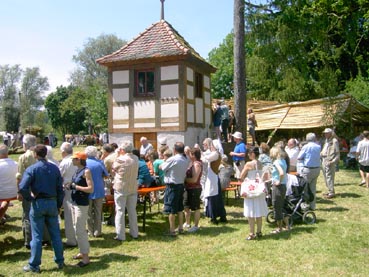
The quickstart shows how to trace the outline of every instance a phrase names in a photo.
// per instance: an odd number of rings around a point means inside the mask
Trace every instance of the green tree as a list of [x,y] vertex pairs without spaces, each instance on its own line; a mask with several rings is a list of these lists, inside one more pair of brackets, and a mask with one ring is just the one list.
[[18,95],[19,91],[18,87],[20,79],[22,75],[22,71],[19,65],[9,66],[10,65],[0,66],[0,124],[0,130],[12,131],[17,132],[19,128],[19,106]]
[[88,38],[82,49],[78,50],[76,55],[73,56],[73,60],[77,64],[77,68],[71,75],[72,84],[80,89],[78,95],[84,95],[82,107],[85,107],[87,120],[85,125],[89,126],[90,132],[95,126],[100,126],[103,128],[107,128],[107,104],[108,82],[108,76],[106,68],[97,64],[96,59],[114,52],[122,47],[127,42],[114,35],[103,34],[95,38]]
[[[367,48],[369,41],[369,2],[361,0],[348,1],[344,0],[339,1],[321,0],[312,1],[290,0],[272,0],[262,4],[254,4],[249,1],[245,2],[246,8],[245,14],[246,32],[246,54],[247,58],[246,69],[248,96],[257,99],[288,101],[301,101],[318,98],[335,96],[345,90],[346,82],[353,80],[359,75],[368,79],[369,55]],[[226,66],[217,61],[221,59],[226,60],[232,56],[230,46],[224,43],[211,52],[210,61],[220,69],[220,74],[224,74]],[[224,87],[223,78],[213,78],[213,88]]]
[[233,76],[234,68],[233,49],[234,37],[233,33],[229,33],[220,45],[216,48],[210,51],[209,56],[209,62],[216,67],[217,67],[217,71],[212,75],[212,96],[215,98],[219,98],[223,97],[225,98],[229,98],[233,97]]
[[353,80],[346,82],[346,92],[352,95],[357,100],[363,104],[369,107],[369,99],[368,94],[369,96],[369,78],[365,78],[360,75]]
[[48,95],[45,101],[45,107],[50,121],[53,128],[57,130],[62,134],[76,134],[84,129],[85,111],[82,106],[80,98],[84,99],[83,96],[76,100],[75,94],[77,94],[80,90],[72,86],[65,87],[60,85],[56,90],[56,91]]
[[20,94],[20,122],[22,129],[35,124],[36,116],[38,110],[42,107],[44,102],[43,98],[43,94],[48,90],[49,86],[47,77],[43,77],[40,75],[40,71],[38,67],[28,68],[25,69],[21,83]]

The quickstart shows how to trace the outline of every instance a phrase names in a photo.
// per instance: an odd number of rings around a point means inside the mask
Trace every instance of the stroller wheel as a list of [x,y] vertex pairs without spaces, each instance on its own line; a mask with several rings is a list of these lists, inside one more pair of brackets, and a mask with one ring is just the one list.
[[304,213],[302,219],[305,224],[314,224],[316,221],[316,216],[314,212],[312,211],[308,211]]
[[276,222],[274,216],[274,211],[271,211],[267,214],[266,221],[271,224]]

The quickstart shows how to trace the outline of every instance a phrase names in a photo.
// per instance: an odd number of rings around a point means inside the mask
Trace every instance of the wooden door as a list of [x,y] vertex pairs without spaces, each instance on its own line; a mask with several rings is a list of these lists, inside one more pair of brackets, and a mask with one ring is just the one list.
[[134,133],[133,137],[134,139],[134,147],[138,149],[140,149],[141,145],[140,141],[141,137],[146,137],[149,143],[150,143],[153,145],[154,149],[157,149],[157,133],[155,132],[149,132],[145,133]]

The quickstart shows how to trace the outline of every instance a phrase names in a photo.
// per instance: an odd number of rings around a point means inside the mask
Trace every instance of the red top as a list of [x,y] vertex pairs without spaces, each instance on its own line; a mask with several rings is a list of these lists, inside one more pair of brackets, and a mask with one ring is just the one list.
[[197,163],[201,166],[201,171],[198,178],[196,182],[192,183],[185,182],[185,188],[188,189],[202,188],[200,181],[201,181],[202,171],[202,162],[200,161],[194,161],[194,163],[188,168],[186,172],[186,176],[187,178],[191,178],[192,176],[193,168],[196,162]]

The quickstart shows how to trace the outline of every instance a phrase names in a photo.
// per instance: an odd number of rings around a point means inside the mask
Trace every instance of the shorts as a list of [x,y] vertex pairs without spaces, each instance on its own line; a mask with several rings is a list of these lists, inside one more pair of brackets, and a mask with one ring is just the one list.
[[255,127],[253,126],[249,126],[249,133],[251,136],[255,136]]
[[369,173],[369,166],[365,166],[361,164],[360,165],[360,170],[366,173]]
[[177,214],[178,212],[182,212],[184,209],[183,203],[184,185],[182,184],[166,184],[166,187],[164,197],[164,207],[163,212],[166,214]]
[[195,188],[193,189],[185,189],[184,196],[183,204],[185,208],[189,208],[192,211],[199,210],[200,208],[201,202],[200,198],[202,190],[202,188]]

